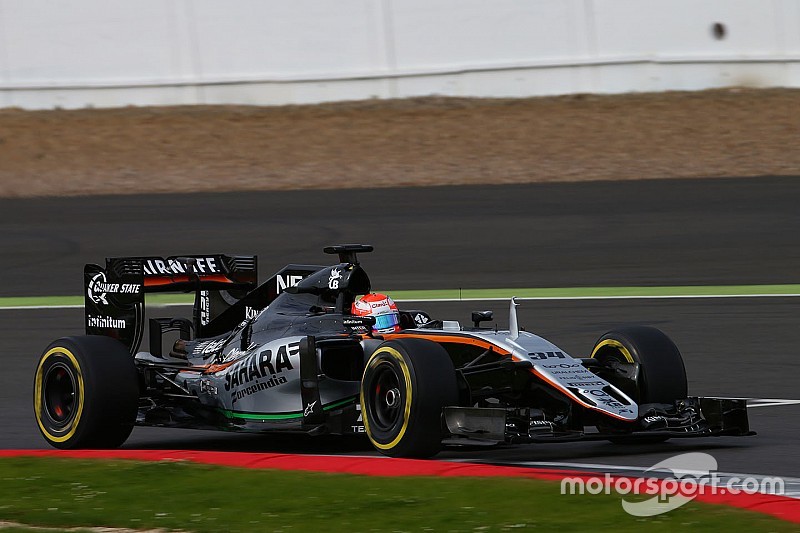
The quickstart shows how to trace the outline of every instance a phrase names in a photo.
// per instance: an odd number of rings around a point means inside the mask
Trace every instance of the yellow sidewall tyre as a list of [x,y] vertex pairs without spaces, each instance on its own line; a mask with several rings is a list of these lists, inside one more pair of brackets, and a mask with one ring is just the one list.
[[[653,403],[671,404],[688,396],[688,388],[685,367],[679,349],[668,336],[656,328],[645,326],[627,326],[608,332],[599,338],[593,349],[591,357],[603,363],[614,361],[625,363],[637,363],[639,367],[637,376],[633,380],[626,377],[606,378],[614,385],[634,399],[638,405]],[[617,444],[651,444],[666,441],[669,437],[662,436],[640,437],[636,438],[622,436],[608,439]]]
[[136,418],[139,393],[138,378],[133,359],[124,345],[114,339],[101,336],[77,336],[58,339],[48,346],[40,358],[34,378],[33,394],[35,418],[40,431],[46,441],[55,447],[64,449],[87,448],[114,448],[120,446],[130,434]]
[[361,388],[361,407],[366,433],[377,450],[386,455],[397,457],[430,457],[439,452],[445,433],[442,414],[443,407],[458,404],[458,390],[455,371],[448,353],[436,343],[419,339],[400,339],[383,343],[372,354],[366,365]]
[[608,332],[599,338],[593,349],[591,357],[605,363],[610,358],[615,358],[621,362],[637,363],[639,367],[638,377],[631,383],[612,383],[628,394],[639,404],[650,403],[670,403],[687,397],[688,391],[686,372],[682,357],[677,347],[669,337],[657,328],[646,326],[627,326]]

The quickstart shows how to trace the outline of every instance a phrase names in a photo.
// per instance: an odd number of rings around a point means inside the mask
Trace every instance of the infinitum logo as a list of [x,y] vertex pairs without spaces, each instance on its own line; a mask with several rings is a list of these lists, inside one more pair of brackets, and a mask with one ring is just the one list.
[[[774,477],[766,477],[762,478],[721,475],[717,472],[717,460],[707,453],[694,452],[675,456],[660,462],[644,471],[644,476],[635,478],[617,477],[607,474],[602,477],[572,477],[564,478],[561,483],[561,494],[620,494],[622,498],[621,505],[626,512],[636,517],[649,517],[665,513],[678,508],[702,494],[750,494],[761,493],[783,495],[786,485],[782,478]],[[625,498],[628,494],[652,495],[653,497],[643,501],[632,501]]]
[[126,321],[123,319],[117,319],[110,317],[88,315],[87,318],[87,325],[90,327],[99,328],[126,329]]

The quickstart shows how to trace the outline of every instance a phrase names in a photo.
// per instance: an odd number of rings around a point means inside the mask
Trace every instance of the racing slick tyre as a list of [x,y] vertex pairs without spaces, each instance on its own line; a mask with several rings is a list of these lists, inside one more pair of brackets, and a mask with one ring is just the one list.
[[454,367],[447,351],[436,343],[420,339],[401,339],[384,342],[373,353],[366,365],[362,381],[360,400],[365,430],[373,445],[383,454],[395,457],[430,457],[439,452],[445,433],[442,420],[443,407],[456,405],[458,401],[458,389]]
[[36,421],[43,436],[53,447],[65,449],[86,448],[117,448],[130,436],[137,415],[139,394],[137,373],[133,359],[125,346],[115,339],[103,336],[73,336],[59,339],[50,344],[41,357],[36,372],[34,382],[34,410]]
[[[639,404],[656,403],[672,404],[677,400],[686,398],[688,394],[686,372],[680,351],[668,336],[656,328],[645,326],[627,326],[608,332],[599,338],[590,357],[612,368],[624,368],[626,363],[638,363],[638,371],[634,374],[622,372],[604,378],[624,392]],[[649,443],[666,441],[668,437],[654,436],[650,438],[639,438],[634,440],[623,437],[611,439],[614,443]]]

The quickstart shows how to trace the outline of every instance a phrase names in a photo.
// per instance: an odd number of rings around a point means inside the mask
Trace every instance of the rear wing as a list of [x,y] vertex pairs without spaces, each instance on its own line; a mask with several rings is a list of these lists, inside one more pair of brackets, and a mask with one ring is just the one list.
[[[90,335],[105,335],[119,340],[135,353],[141,344],[145,322],[144,311],[145,293],[166,292],[195,292],[192,326],[194,330],[194,337],[217,335],[230,330],[243,320],[263,309],[285,288],[294,284],[323,267],[290,264],[261,286],[257,286],[257,256],[232,256],[220,254],[183,256],[107,258],[105,268],[95,264],[86,264],[84,271],[86,333]],[[154,320],[151,329],[158,326],[158,321]]]

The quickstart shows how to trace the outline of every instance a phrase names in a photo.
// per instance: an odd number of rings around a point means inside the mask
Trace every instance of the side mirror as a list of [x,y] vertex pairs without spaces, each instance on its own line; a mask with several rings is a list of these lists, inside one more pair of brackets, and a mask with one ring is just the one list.
[[486,310],[488,311],[473,311],[471,315],[472,320],[475,328],[478,328],[481,322],[489,321],[493,319],[493,311]]

